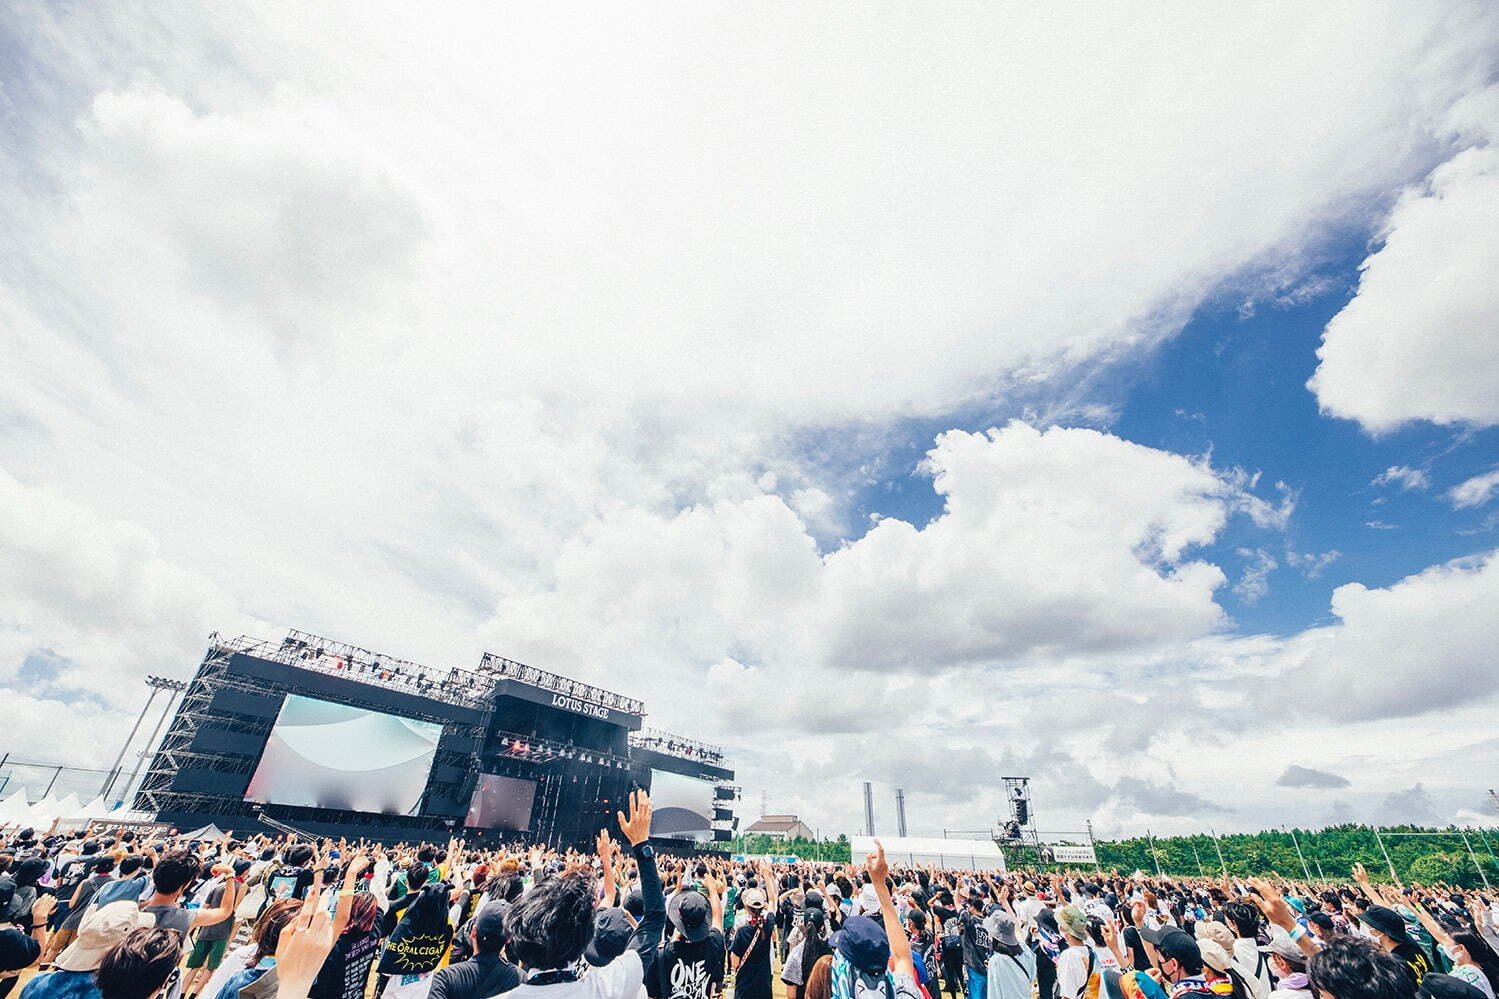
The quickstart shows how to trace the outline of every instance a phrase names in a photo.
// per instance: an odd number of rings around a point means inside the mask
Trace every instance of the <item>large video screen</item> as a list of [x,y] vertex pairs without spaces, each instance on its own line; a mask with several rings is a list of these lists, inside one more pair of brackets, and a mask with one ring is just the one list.
[[472,796],[465,825],[474,828],[494,828],[518,831],[529,831],[536,786],[536,781],[513,778],[490,774],[480,774]]
[[652,809],[651,835],[664,837],[702,841],[712,839],[712,822],[715,783],[659,769],[652,768],[650,790]]
[[419,810],[442,730],[441,725],[297,695],[287,695],[244,798],[250,801],[412,816]]

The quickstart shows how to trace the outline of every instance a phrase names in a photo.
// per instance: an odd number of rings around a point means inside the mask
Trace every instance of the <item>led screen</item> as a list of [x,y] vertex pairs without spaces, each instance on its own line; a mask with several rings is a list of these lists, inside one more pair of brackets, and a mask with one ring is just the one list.
[[480,774],[471,801],[466,821],[467,827],[529,831],[536,783],[532,781],[489,774]]
[[652,810],[651,835],[692,840],[707,840],[712,838],[711,820],[713,813],[714,782],[652,768],[650,791]]
[[287,695],[245,796],[249,801],[413,816],[419,809],[443,726],[297,695]]

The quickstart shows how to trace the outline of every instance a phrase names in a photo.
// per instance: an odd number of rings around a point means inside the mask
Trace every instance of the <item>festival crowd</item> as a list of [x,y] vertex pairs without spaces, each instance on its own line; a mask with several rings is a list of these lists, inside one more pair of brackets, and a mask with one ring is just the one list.
[[392,846],[260,836],[192,842],[172,832],[96,830],[85,837],[20,831],[0,840],[0,999],[18,987],[20,999],[470,999],[513,993],[512,999],[772,999],[777,980],[786,999],[1485,999],[1499,991],[1499,896],[1441,885],[1377,886],[1360,867],[1350,883],[1159,877],[1105,873],[989,872],[889,866],[881,847],[860,865],[657,855],[649,841],[651,804],[636,791],[618,821],[620,840],[602,831],[591,853],[540,848],[470,849],[465,842]]

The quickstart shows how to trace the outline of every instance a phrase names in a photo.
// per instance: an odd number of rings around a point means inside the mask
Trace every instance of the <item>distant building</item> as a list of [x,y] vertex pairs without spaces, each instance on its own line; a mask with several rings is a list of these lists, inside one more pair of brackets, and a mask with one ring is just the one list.
[[815,839],[815,831],[794,815],[765,815],[748,827],[745,832],[751,835],[763,835],[778,839]]

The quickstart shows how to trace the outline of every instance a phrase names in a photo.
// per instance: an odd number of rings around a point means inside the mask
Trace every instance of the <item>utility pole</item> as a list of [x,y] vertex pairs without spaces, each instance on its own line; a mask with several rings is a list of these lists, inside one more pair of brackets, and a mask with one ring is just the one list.
[[1210,831],[1219,860],[1223,877],[1227,877],[1226,861],[1225,861],[1218,838],[1214,829],[1210,826]]
[[[132,785],[136,782],[148,753],[157,745],[157,738],[163,725],[172,711],[179,693],[187,688],[187,684],[179,681],[160,680],[163,689],[171,690],[166,706],[158,719],[146,744],[137,754],[137,760],[119,798],[120,803],[127,804],[128,798]],[[149,678],[149,683],[160,678]]]
[[1479,872],[1486,891],[1490,890],[1490,884],[1485,870],[1474,853],[1471,846],[1465,831],[1460,828],[1460,832],[1471,861],[1475,864]]
[[1154,843],[1153,835],[1148,827],[1147,830],[1147,836],[1150,846],[1150,850],[1158,879],[1163,876],[1158,853]]
[[897,816],[898,836],[904,839],[907,835],[907,823],[905,809],[905,799],[903,789],[897,788],[895,792]]
[[1378,826],[1374,826],[1373,829],[1377,843],[1386,861],[1387,865],[1392,881],[1398,882],[1398,877],[1392,861],[1384,845],[1380,835]]
[[863,782],[863,789],[865,810],[866,828],[866,834],[871,837],[875,836],[872,788],[871,782]]
[[1191,846],[1198,867],[1199,867],[1199,875],[1205,877],[1205,871],[1201,861],[1200,856],[1194,841]]
[[[1294,829],[1286,829],[1290,834],[1297,853],[1304,870],[1307,880],[1311,880],[1310,870],[1299,846],[1299,842],[1296,836]],[[1288,828],[1283,826],[1283,829]]]
[[158,682],[161,678],[150,676],[146,682],[152,689],[135,722],[108,774],[104,785],[100,792],[101,797],[106,797],[121,773],[121,764],[130,745],[134,740],[157,694],[164,689],[170,689]]

